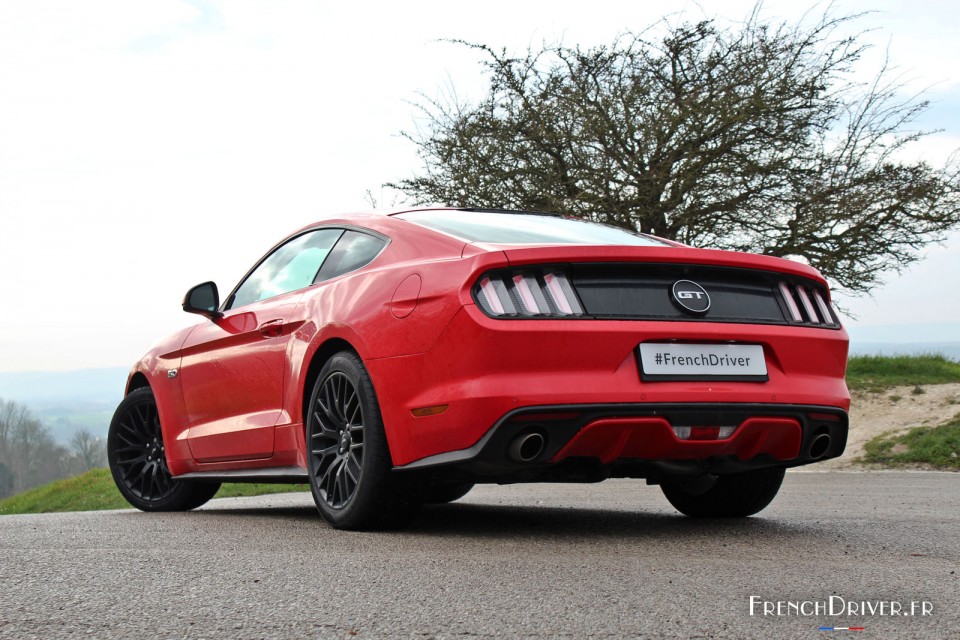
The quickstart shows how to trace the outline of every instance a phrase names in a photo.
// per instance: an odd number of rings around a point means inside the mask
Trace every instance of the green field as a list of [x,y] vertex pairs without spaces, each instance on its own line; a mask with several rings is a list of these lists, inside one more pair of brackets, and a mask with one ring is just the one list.
[[848,360],[847,383],[850,390],[877,392],[896,386],[912,386],[960,382],[960,363],[938,354],[927,354],[915,356],[854,356]]
[[[31,513],[43,513],[119,509],[131,508],[117,490],[109,469],[95,469],[81,475],[57,481],[25,492],[0,501],[0,515]],[[223,485],[215,497],[231,497],[261,495],[275,493],[309,491],[308,485],[274,484],[251,484],[235,483]]]

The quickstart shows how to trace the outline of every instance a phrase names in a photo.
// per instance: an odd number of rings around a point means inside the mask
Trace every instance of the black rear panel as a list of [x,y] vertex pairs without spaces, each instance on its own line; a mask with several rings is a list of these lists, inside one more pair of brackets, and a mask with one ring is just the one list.
[[[758,271],[663,264],[617,265],[572,265],[571,281],[582,303],[586,313],[595,318],[642,319],[787,324],[786,318],[776,297],[776,280],[769,274]],[[686,313],[671,296],[672,285],[679,280],[689,280],[697,283],[709,293],[711,305],[707,313],[699,317]]]

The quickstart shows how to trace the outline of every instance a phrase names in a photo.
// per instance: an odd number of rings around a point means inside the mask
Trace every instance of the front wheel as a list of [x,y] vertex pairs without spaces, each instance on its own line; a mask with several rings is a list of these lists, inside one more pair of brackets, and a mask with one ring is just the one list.
[[414,476],[394,473],[376,395],[370,378],[361,360],[351,352],[343,351],[331,357],[322,368],[313,389],[306,418],[306,441],[308,449],[308,472],[313,496],[320,515],[334,527],[342,529],[375,529],[399,526],[415,514],[422,501]]
[[718,476],[715,483],[706,490],[680,478],[661,481],[661,488],[668,501],[679,511],[688,516],[698,518],[731,518],[744,517],[756,514],[769,505],[777,494],[784,478],[785,470],[781,468],[768,468],[727,475]]
[[199,507],[213,497],[220,487],[219,483],[201,483],[174,479],[168,469],[158,410],[152,391],[145,387],[133,391],[121,401],[112,419],[107,437],[108,460],[113,478],[121,494],[132,506],[144,511],[183,511]]

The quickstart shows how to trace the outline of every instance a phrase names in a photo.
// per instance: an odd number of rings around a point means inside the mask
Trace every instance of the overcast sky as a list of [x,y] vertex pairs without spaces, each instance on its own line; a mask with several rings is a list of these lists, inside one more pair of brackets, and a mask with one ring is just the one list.
[[[639,30],[662,17],[665,6],[677,11],[669,20],[715,17],[739,21],[749,14],[752,1],[649,3],[604,1],[343,3],[271,1],[88,0],[0,2],[0,371],[130,366],[154,340],[197,319],[180,311],[181,298],[189,286],[212,278],[227,291],[267,248],[293,230],[326,214],[369,209],[368,189],[386,209],[398,204],[379,185],[409,175],[420,167],[413,146],[397,134],[414,126],[419,92],[432,97],[455,88],[460,96],[480,95],[485,85],[476,53],[439,41],[463,38],[517,51],[549,41],[586,45],[606,44],[625,29]],[[959,12],[951,2],[875,0],[868,4],[879,12],[855,23],[877,47],[863,62],[864,77],[875,72],[886,48],[912,90],[926,88],[933,105],[922,124],[943,129],[912,152],[935,163],[960,146]],[[873,299],[843,302],[860,317],[850,325],[870,326],[929,320],[960,321],[960,304],[935,292],[938,284],[960,281],[960,234],[954,234],[946,247],[931,247],[928,259],[876,292]],[[766,2],[762,15],[795,21],[807,8],[792,2]],[[839,1],[835,13],[858,12],[859,3]]]

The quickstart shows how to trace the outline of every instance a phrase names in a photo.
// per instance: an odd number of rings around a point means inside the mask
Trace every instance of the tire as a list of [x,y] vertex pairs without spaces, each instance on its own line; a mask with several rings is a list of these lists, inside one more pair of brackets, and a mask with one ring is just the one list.
[[463,497],[469,493],[475,485],[469,482],[433,485],[426,488],[424,495],[424,502],[428,504],[443,504],[453,502]]
[[177,480],[172,477],[168,468],[157,407],[152,391],[148,388],[140,388],[132,392],[121,401],[112,419],[107,437],[108,460],[113,478],[119,491],[131,505],[143,511],[186,511],[200,506],[212,498],[220,487],[220,483],[205,483]]
[[661,488],[668,501],[680,512],[693,518],[739,518],[756,514],[769,505],[777,494],[784,478],[785,470],[781,468],[767,468],[729,475],[718,476],[714,485],[705,491],[693,491],[687,483],[677,479],[661,481]]
[[414,475],[394,473],[377,398],[370,378],[360,359],[353,352],[344,351],[336,354],[325,363],[318,376],[311,395],[306,423],[306,440],[308,451],[308,473],[313,496],[320,515],[335,528],[355,530],[395,528],[404,524],[417,512],[423,500]]

